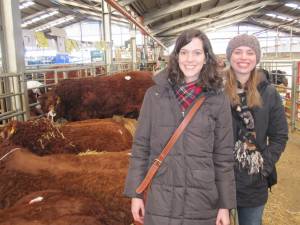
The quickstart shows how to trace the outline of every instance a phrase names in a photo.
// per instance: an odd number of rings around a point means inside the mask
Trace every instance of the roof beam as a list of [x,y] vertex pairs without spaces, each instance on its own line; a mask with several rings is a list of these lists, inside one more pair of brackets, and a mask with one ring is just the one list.
[[95,11],[101,12],[100,7],[99,8],[97,7],[93,7],[86,4],[82,4],[74,1],[66,0],[55,0],[53,1],[64,5],[68,5],[80,8],[82,8]]
[[105,0],[108,4],[114,8],[120,13],[124,16],[135,25],[143,32],[149,36],[149,37],[160,45],[164,48],[166,49],[166,45],[165,47],[164,44],[150,33],[149,29],[142,24],[133,17],[130,13],[126,11],[126,9],[120,5],[114,0]]
[[[268,18],[273,18],[273,19],[281,21],[283,22],[294,21],[299,19],[299,17],[296,17],[288,14],[282,13],[276,11],[272,11],[268,10],[267,12],[266,10],[264,14],[267,16],[267,14],[273,14],[277,16],[280,16],[278,17],[270,17]],[[282,19],[282,18],[286,18],[287,19]]]
[[286,32],[294,31],[295,32],[300,33],[300,29],[292,26],[292,24],[290,23],[285,24],[273,22],[272,21],[256,18],[252,18],[252,20],[258,24],[259,24],[266,27],[266,26],[270,28],[271,29],[278,28],[280,30],[284,30]]
[[42,11],[39,11],[36,13],[30,15],[26,17],[22,18],[22,21],[30,20],[31,19],[42,15],[45,14],[55,11],[59,11],[58,8],[49,8]]
[[[225,19],[208,24],[199,26],[195,26],[194,28],[196,29],[200,29],[205,32],[207,32],[214,29],[229,26],[235,24],[243,20],[252,14],[252,12],[250,12],[245,14],[239,15]],[[174,40],[177,38],[175,37],[172,39]],[[169,40],[168,40],[169,42],[171,41]]]
[[[182,26],[176,29],[171,30],[163,33],[163,35],[172,35],[183,31],[187,29],[191,29],[193,28],[202,26],[206,24],[211,23],[224,18],[225,17],[227,17],[234,16],[230,18],[238,18],[242,15],[239,14],[249,11],[247,8],[247,7],[238,10],[221,14],[221,15],[214,18],[207,18],[206,20],[198,22],[193,23],[188,25]],[[257,10],[253,10],[249,12],[251,13],[243,14],[248,16],[255,13],[254,12]]]
[[[178,25],[184,23],[198,19],[204,17],[213,15],[213,14],[228,10],[233,8],[245,5],[245,3],[248,3],[253,2],[258,0],[249,0],[246,2],[243,0],[238,0],[240,1],[235,1],[224,5],[215,7],[208,10],[204,10],[200,12],[174,20],[164,23],[158,26],[153,27],[152,30],[154,34],[156,34],[173,27]],[[271,0],[269,1],[261,2],[261,3],[254,5],[251,6],[256,8],[264,6],[273,2],[275,1]]]
[[221,21],[223,20],[207,25],[203,26],[204,27],[199,27],[199,29],[204,30],[202,31],[207,32],[212,31],[216,29],[225,27],[230,26],[234,24],[236,24],[242,21],[247,18],[247,17],[251,15],[251,13],[247,14],[249,15],[241,15],[237,17],[233,18],[229,18],[225,20]]
[[189,1],[191,0],[187,0],[183,1],[169,5],[166,7],[160,9],[154,10],[150,13],[146,13],[144,17],[144,24],[147,25],[165,16],[177,11],[190,7],[204,3],[210,1],[208,0],[197,0]]
[[118,2],[121,6],[125,6],[130,4],[136,1],[137,0],[122,0]]

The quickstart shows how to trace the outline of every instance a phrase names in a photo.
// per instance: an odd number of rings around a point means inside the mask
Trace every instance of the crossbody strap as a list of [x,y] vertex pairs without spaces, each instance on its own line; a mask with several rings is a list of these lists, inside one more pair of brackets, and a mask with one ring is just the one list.
[[191,109],[183,120],[179,126],[175,131],[165,147],[164,148],[158,158],[156,158],[147,173],[146,176],[136,190],[136,193],[140,194],[147,188],[154,176],[158,170],[161,164],[170,151],[177,140],[191,120],[196,112],[201,106],[205,99],[205,96],[201,96],[199,100],[197,100]]

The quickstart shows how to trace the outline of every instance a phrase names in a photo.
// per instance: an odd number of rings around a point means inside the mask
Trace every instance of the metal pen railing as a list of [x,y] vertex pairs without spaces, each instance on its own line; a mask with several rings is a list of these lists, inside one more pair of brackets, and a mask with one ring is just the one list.
[[287,117],[292,131],[296,130],[300,131],[300,73],[299,69],[300,65],[300,60],[265,60],[260,62],[260,67],[265,69],[269,72],[270,76],[270,80],[276,88],[281,96]]
[[26,103],[27,99],[22,80],[23,76],[22,74],[2,73],[0,76],[0,124],[5,124],[9,122],[13,118],[21,120],[26,120],[28,115],[27,112],[27,108]]
[[[46,67],[42,66],[28,67],[24,74],[1,74],[0,79],[1,84],[0,101],[0,124],[4,124],[13,119],[18,119],[25,120],[34,116],[29,114],[34,108],[39,106],[38,100],[29,102],[28,97],[28,93],[21,90],[28,90],[26,91],[34,90],[37,88],[42,90],[42,92],[47,92],[60,81],[66,79],[79,79],[98,76],[103,76],[121,72],[125,72],[135,70],[147,70],[154,71],[154,63],[138,63],[134,64],[131,62],[113,62],[112,64],[108,65],[102,63],[82,64],[53,65]],[[39,85],[36,87],[27,87],[27,82],[34,81]],[[10,81],[14,79],[14,82]],[[15,88],[17,84],[18,88]]]

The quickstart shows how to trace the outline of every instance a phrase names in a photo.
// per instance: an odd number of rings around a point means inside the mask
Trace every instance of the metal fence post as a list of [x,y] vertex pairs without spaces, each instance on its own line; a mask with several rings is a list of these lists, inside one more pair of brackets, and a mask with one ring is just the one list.
[[291,97],[292,101],[291,116],[291,129],[293,132],[296,128],[296,115],[297,103],[296,105],[297,99],[297,85],[298,67],[298,63],[294,61],[293,64],[292,84],[292,88]]

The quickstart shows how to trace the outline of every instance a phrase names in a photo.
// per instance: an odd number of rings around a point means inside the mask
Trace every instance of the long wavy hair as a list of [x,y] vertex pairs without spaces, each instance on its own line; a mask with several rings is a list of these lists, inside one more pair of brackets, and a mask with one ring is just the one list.
[[174,49],[169,58],[168,69],[168,77],[173,85],[183,84],[184,80],[184,74],[180,69],[178,61],[179,57],[179,53],[182,47],[183,47],[191,42],[193,38],[199,38],[202,42],[205,55],[205,63],[200,71],[199,80],[198,84],[210,90],[217,90],[221,89],[222,85],[222,79],[220,75],[217,70],[218,65],[216,56],[213,52],[211,44],[208,38],[205,33],[199,30],[195,29],[190,29],[185,31],[177,38]]
[[[254,68],[251,72],[248,80],[245,85],[246,90],[247,88],[246,94],[247,100],[247,104],[249,108],[260,107],[262,104],[262,99],[257,87],[261,80],[261,77],[260,77],[256,68]],[[225,80],[226,78],[225,87],[225,91],[229,97],[232,106],[234,106],[238,104],[240,104],[240,98],[237,92],[237,81],[236,76],[231,66],[230,68],[225,71]]]

